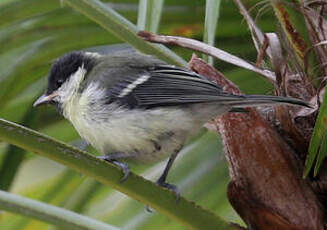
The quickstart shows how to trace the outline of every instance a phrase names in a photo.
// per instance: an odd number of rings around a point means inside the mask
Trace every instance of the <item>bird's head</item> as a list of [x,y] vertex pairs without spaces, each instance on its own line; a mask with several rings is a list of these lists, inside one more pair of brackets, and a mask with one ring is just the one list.
[[48,85],[45,93],[41,96],[34,102],[33,106],[38,106],[44,104],[52,104],[59,108],[61,107],[64,102],[70,100],[72,96],[79,88],[81,83],[88,72],[92,69],[95,64],[95,60],[97,59],[99,55],[95,53],[83,52],[78,52],[74,51],[66,54],[56,60],[51,67],[50,72],[48,78]]

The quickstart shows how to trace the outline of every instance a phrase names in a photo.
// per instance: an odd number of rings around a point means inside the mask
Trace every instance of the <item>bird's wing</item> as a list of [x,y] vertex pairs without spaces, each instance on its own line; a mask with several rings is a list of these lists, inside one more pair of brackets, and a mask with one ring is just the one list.
[[167,65],[160,65],[141,73],[125,77],[119,80],[113,85],[108,92],[108,95],[110,99],[109,103],[114,102],[118,102],[124,106],[128,106],[130,108],[151,108],[161,106],[171,106],[185,104],[216,101],[221,100],[228,101],[242,98],[242,96],[228,94],[223,92],[222,88],[219,86],[200,75],[185,69]]

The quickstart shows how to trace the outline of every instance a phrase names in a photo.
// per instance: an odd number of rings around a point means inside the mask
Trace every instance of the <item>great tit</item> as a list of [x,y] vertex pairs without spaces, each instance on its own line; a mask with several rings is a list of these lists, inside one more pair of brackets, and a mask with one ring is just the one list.
[[112,162],[124,170],[124,179],[128,177],[129,169],[126,162],[130,161],[143,162],[148,162],[160,160],[171,156],[162,174],[157,181],[159,185],[178,192],[177,187],[171,184],[166,183],[167,174],[180,150],[188,137],[195,135],[208,120],[232,110],[251,106],[284,104],[308,106],[306,102],[298,99],[276,96],[254,95],[234,95],[223,91],[222,87],[212,82],[205,77],[187,69],[170,65],[151,56],[135,52],[131,55],[127,55],[126,52],[103,55],[87,52],[70,52],[56,60],[51,68],[46,92],[34,102],[34,106],[49,103],[55,105],[62,115],[71,122],[80,135],[84,139],[104,155],[102,159]]

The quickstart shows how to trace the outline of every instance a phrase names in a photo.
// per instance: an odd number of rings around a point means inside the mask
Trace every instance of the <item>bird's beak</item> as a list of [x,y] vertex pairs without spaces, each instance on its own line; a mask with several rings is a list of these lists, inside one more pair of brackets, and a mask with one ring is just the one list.
[[34,102],[33,107],[39,106],[39,105],[51,102],[54,98],[58,96],[58,94],[56,91],[48,95],[46,94],[44,94],[41,96]]

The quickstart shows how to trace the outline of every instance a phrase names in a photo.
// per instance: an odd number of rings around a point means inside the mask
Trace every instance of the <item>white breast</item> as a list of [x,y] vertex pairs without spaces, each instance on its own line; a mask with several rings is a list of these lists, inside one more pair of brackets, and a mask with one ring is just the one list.
[[[152,161],[164,158],[181,148],[190,130],[199,128],[199,124],[196,123],[180,109],[173,108],[145,110],[138,109],[128,110],[114,103],[107,104],[106,90],[95,82],[89,84],[87,88],[81,93],[78,90],[86,72],[81,67],[71,78],[68,83],[64,84],[60,92],[62,101],[64,116],[71,122],[82,138],[83,138],[103,154],[118,153],[123,153],[135,155],[134,159],[141,161]],[[164,136],[168,133],[174,133],[168,138]],[[160,148],[156,145],[159,144]]]
[[[127,110],[115,103],[105,104],[105,90],[95,83],[88,86],[80,96],[79,99],[74,99],[74,103],[70,103],[68,108],[71,112],[67,117],[71,122],[81,136],[103,154],[117,153],[136,154],[135,158],[140,161],[155,161],[167,157],[175,151],[180,149],[184,142],[187,135],[187,131],[192,128],[193,122],[187,119],[187,118],[182,110],[171,109],[137,110],[139,109]],[[175,134],[169,139],[161,139],[164,133],[172,132]],[[155,147],[158,142],[160,145],[160,150]]]

